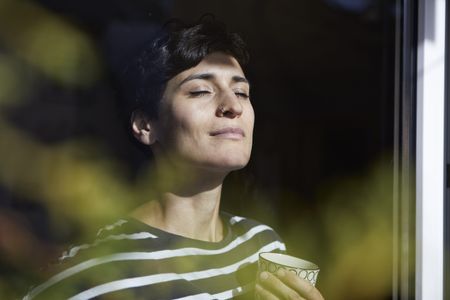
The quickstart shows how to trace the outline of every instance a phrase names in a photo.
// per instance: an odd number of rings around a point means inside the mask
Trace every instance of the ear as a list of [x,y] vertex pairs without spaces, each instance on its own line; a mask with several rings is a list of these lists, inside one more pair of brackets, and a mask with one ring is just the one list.
[[157,141],[156,129],[154,124],[147,115],[146,113],[140,110],[137,110],[132,113],[131,118],[131,128],[133,136],[142,143],[149,146],[153,144]]

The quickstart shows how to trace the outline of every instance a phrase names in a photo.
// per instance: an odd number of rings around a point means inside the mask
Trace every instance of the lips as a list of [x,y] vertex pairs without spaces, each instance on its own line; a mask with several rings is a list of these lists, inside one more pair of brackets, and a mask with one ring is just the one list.
[[245,135],[244,131],[240,128],[234,127],[228,127],[220,129],[210,132],[210,134],[211,136],[224,138],[235,139],[241,139],[246,136]]

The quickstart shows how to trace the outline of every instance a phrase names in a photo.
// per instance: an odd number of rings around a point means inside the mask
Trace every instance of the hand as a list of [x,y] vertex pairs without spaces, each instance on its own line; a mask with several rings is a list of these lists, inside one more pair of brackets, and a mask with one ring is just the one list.
[[255,293],[256,299],[271,299],[269,300],[286,299],[311,300],[322,300],[324,299],[319,291],[307,281],[298,277],[294,273],[279,269],[275,275],[268,272],[262,272],[258,281],[255,286]]

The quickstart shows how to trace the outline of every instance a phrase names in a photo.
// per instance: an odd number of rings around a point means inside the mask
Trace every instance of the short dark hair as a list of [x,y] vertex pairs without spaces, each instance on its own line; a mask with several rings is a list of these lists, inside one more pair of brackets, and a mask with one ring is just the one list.
[[213,52],[224,52],[234,57],[243,68],[249,60],[249,54],[243,41],[239,35],[228,31],[225,25],[209,16],[200,18],[200,20],[192,24],[186,24],[178,20],[173,20],[167,23],[157,37],[148,42],[121,75],[121,99],[126,102],[127,110],[126,114],[130,116],[132,112],[139,109],[146,113],[150,119],[157,119],[159,104],[167,82],[169,80],[181,72],[199,64],[204,57]]

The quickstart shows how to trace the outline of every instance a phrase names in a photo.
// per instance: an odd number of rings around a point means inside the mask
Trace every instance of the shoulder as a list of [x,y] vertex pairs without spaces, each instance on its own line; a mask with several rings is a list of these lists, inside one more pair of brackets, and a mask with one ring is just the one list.
[[92,257],[124,251],[131,247],[136,247],[143,241],[152,242],[157,240],[158,236],[146,228],[142,227],[140,228],[138,224],[130,219],[123,218],[125,219],[120,219],[99,229],[95,237],[90,242],[83,244],[72,246],[62,253],[59,259],[60,263],[66,263],[67,261],[76,260],[81,257],[87,256]]
[[[128,261],[130,266],[137,260],[136,253],[140,253],[144,251],[157,251],[164,248],[164,238],[161,238],[140,224],[129,219],[119,219],[119,220],[98,230],[96,237],[89,242],[82,244],[70,247],[58,258],[58,262],[50,267],[49,271],[50,275],[46,281],[30,290],[29,293],[22,299],[59,299],[66,298],[90,287],[107,283],[116,279],[118,273],[122,272],[127,274],[131,273],[127,266],[123,266],[123,262]],[[102,277],[97,275],[102,273]]]
[[276,231],[270,226],[253,219],[241,216],[235,215],[225,212],[221,212],[221,215],[225,222],[226,222],[231,226],[236,229],[239,228],[247,230],[254,228],[260,228],[271,232],[275,234],[276,234]]
[[274,249],[266,249],[269,251],[278,251],[282,252],[286,251],[286,247],[282,239],[278,233],[270,226],[253,219],[222,212],[221,214],[224,220],[231,229],[234,235],[239,238],[246,239],[251,239],[253,240],[262,246],[270,244],[273,245]]

